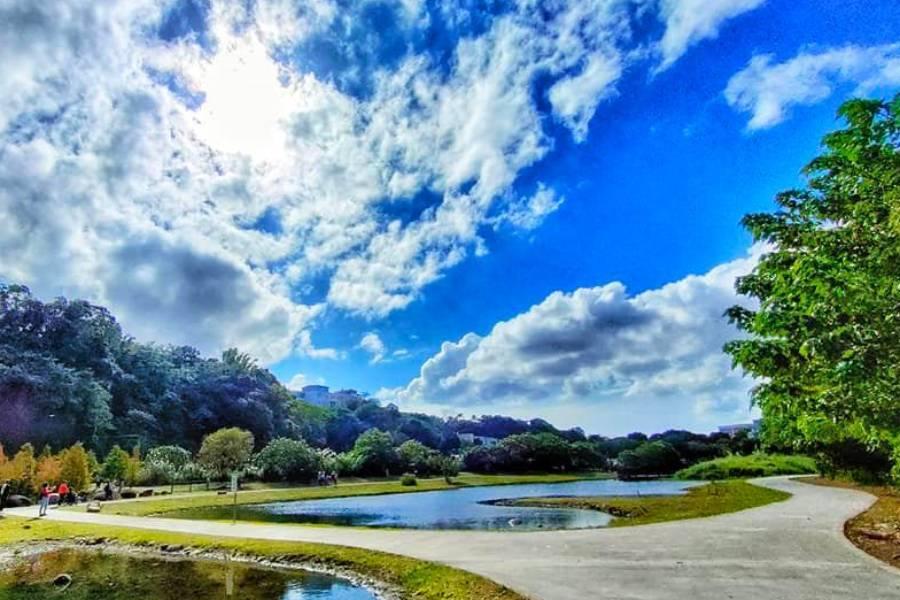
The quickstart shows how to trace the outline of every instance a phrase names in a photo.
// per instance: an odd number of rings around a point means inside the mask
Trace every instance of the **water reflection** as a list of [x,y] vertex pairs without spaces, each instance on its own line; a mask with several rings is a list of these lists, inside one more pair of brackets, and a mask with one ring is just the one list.
[[[592,528],[607,526],[611,516],[596,511],[573,509],[500,506],[490,503],[502,499],[530,497],[671,495],[682,493],[694,483],[678,481],[625,482],[616,480],[596,480],[566,483],[476,487],[417,493],[286,502],[244,506],[238,512],[239,518],[247,520],[300,523],[315,523],[352,526],[442,529],[524,530]],[[223,519],[231,516],[230,509],[209,508],[183,511],[166,515],[187,518]]]
[[112,600],[210,600],[224,597],[254,600],[374,600],[375,596],[369,591],[341,578],[307,571],[261,569],[234,562],[222,563],[210,561],[174,560],[128,556],[63,549],[44,553],[0,575],[0,598],[12,600],[42,599],[60,594],[52,581],[62,573],[71,574],[71,585],[62,593],[67,600],[97,599]]

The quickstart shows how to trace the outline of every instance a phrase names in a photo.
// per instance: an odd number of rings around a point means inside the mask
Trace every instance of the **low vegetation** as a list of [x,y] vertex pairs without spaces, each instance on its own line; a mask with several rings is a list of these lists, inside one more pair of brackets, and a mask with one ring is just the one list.
[[474,597],[483,600],[523,600],[521,596],[505,587],[470,573],[438,564],[390,554],[347,547],[297,542],[279,542],[267,540],[225,539],[203,536],[147,531],[118,527],[31,520],[16,518],[5,518],[0,521],[0,545],[50,540],[72,540],[79,538],[106,542],[113,541],[128,545],[226,551],[249,557],[275,558],[300,565],[317,564],[347,569],[388,584],[398,589],[403,597],[424,600],[467,600]]
[[676,478],[684,480],[713,480],[736,479],[782,475],[810,474],[816,472],[816,464],[813,459],[805,456],[792,455],[766,454],[759,453],[746,456],[730,456],[702,462],[676,472]]
[[638,525],[710,516],[738,511],[784,500],[791,496],[784,492],[750,484],[744,481],[728,481],[712,483],[689,489],[685,494],[672,496],[553,498],[540,498],[517,500],[511,504],[528,506],[578,508],[601,511],[614,516],[609,526],[616,527]]

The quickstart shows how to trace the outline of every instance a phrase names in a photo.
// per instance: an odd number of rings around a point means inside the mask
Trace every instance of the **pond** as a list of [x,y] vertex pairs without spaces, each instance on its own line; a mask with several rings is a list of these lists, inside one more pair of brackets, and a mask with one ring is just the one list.
[[[615,480],[591,480],[563,483],[468,487],[439,491],[284,502],[240,506],[237,518],[244,520],[353,526],[428,529],[530,530],[595,528],[607,526],[612,516],[597,511],[576,509],[505,506],[492,504],[498,500],[529,497],[674,495],[682,493],[697,483],[681,481],[653,481],[627,482]],[[165,514],[172,517],[202,519],[232,519],[232,508],[219,507],[187,510]]]
[[[37,555],[0,574],[0,600],[26,600],[59,597],[71,600],[205,600],[228,598],[247,600],[375,600],[376,596],[370,591],[342,578],[301,570],[278,570],[252,567],[243,563],[180,559],[169,559],[67,549],[58,549]],[[61,574],[71,575],[71,584],[64,590],[53,581]]]

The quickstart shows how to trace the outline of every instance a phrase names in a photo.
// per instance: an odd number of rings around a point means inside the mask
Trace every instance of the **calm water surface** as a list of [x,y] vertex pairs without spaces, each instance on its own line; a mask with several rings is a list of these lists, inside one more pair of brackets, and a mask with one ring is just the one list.
[[[298,523],[313,523],[352,526],[436,529],[522,530],[591,528],[607,526],[612,517],[598,511],[562,508],[542,508],[492,505],[497,500],[531,497],[673,495],[682,493],[696,483],[680,481],[660,481],[626,482],[615,480],[593,480],[578,482],[475,487],[416,493],[284,502],[242,506],[238,512],[238,519]],[[182,511],[165,515],[188,518],[231,519],[231,508],[212,508]]]
[[[256,568],[240,563],[186,560],[170,560],[88,552],[67,549],[46,552],[0,575],[0,600],[34,600],[60,597],[69,600],[215,600],[232,598],[246,600],[376,600],[373,593],[342,578],[300,570],[275,570]],[[58,589],[52,581],[62,572],[72,576],[72,584],[65,590]]]

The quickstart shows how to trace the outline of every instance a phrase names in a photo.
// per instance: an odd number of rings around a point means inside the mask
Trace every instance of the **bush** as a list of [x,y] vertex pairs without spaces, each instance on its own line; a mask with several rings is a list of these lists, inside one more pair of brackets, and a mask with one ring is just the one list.
[[687,480],[714,480],[783,475],[808,474],[816,472],[816,464],[812,458],[800,455],[754,454],[747,456],[730,456],[703,462],[697,464],[682,470],[675,474],[675,478]]
[[400,481],[402,486],[416,486],[417,482],[416,477],[411,474],[407,473],[402,476]]

